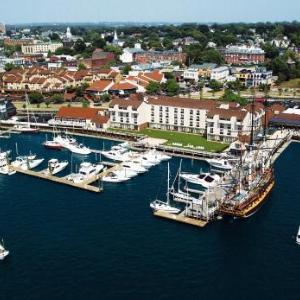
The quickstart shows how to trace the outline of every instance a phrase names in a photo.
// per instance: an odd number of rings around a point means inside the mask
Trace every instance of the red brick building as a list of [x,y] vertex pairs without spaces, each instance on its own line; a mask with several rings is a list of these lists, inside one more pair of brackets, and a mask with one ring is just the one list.
[[221,50],[222,53],[225,60],[227,64],[239,65],[246,64],[256,64],[263,63],[265,60],[265,51],[260,48],[253,47],[239,46],[229,46]]

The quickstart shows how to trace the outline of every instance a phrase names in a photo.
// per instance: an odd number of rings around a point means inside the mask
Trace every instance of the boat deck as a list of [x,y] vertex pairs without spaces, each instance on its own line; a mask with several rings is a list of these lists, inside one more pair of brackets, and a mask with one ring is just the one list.
[[155,216],[171,220],[187,224],[202,228],[206,226],[208,222],[203,220],[186,217],[183,212],[177,215],[168,213],[163,211],[156,211],[152,214]]

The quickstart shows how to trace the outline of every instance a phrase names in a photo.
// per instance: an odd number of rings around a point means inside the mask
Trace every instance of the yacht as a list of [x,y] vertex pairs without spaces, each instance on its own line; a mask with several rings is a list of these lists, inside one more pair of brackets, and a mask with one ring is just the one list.
[[87,147],[82,144],[78,144],[77,143],[73,144],[69,144],[68,146],[65,147],[73,153],[84,155],[88,155],[92,153],[92,151]]
[[39,130],[36,128],[31,127],[31,125],[29,124],[24,125],[18,124],[19,125],[14,125],[13,130],[18,132],[25,133],[37,133]]
[[123,157],[122,153],[118,152],[120,151],[115,150],[112,150],[108,151],[100,151],[101,155],[102,155],[107,158],[112,160],[119,161],[123,161],[124,157]]
[[122,168],[118,171],[123,172],[124,172],[125,177],[129,177],[130,178],[134,177],[138,175],[138,172],[135,171],[129,163],[123,163],[121,164]]
[[170,173],[169,162],[168,164],[168,171],[167,196],[167,201],[165,202],[162,201],[157,199],[150,203],[150,208],[154,211],[161,211],[172,214],[178,214],[180,211],[181,210],[177,208],[170,205],[170,189],[169,185],[170,179]]
[[12,166],[25,170],[29,170],[35,168],[41,164],[44,160],[45,159],[35,159],[35,156],[31,155],[32,156],[18,156],[14,162],[12,162]]
[[171,156],[167,155],[162,152],[160,152],[156,150],[150,150],[148,153],[152,155],[156,160],[161,161],[166,161],[171,159]]
[[191,183],[203,186],[204,188],[208,188],[214,186],[220,180],[220,176],[216,174],[206,173],[197,174],[187,173],[181,173],[179,176],[188,182]]
[[30,118],[28,107],[29,103],[28,95],[26,92],[25,94],[26,109],[27,113],[27,123],[25,124],[18,124],[13,127],[13,130],[18,132],[25,133],[37,133],[39,130],[40,129],[31,127]]
[[296,243],[300,245],[300,225],[299,227],[296,239]]
[[220,169],[226,171],[230,171],[233,167],[229,162],[228,160],[224,159],[208,159],[206,160],[209,165],[215,168]]
[[10,155],[11,151],[6,151],[4,152],[0,152],[0,159],[8,159],[6,158]]
[[116,145],[112,147],[111,150],[116,151],[117,151],[122,154],[128,151],[129,150],[121,145]]
[[2,241],[0,244],[0,260],[4,260],[6,256],[7,257],[9,255],[9,251],[5,249],[4,244],[3,238]]
[[54,175],[64,170],[68,165],[68,161],[58,161],[58,159],[50,159],[48,162],[48,170],[45,172],[48,174]]
[[129,161],[125,161],[121,163],[121,167],[122,165],[125,169],[126,167],[139,174],[144,173],[148,170],[146,168],[142,166],[140,162],[133,160],[135,161],[127,160]]
[[142,155],[142,158],[147,160],[154,165],[158,165],[161,161],[159,157],[154,153],[151,151],[147,152]]
[[0,174],[8,175],[12,175],[16,173],[16,171],[12,170],[10,170],[9,164],[9,160],[6,158],[2,158],[4,159],[0,159]]
[[53,141],[58,143],[59,144],[63,147],[66,147],[72,144],[75,144],[76,143],[76,139],[66,136],[63,136],[59,134],[55,137],[54,137]]
[[63,147],[60,143],[54,140],[48,140],[50,141],[45,141],[43,144],[44,147],[50,149],[57,150],[61,150]]
[[80,164],[80,168],[78,173],[72,174],[67,177],[67,180],[73,181],[75,183],[81,183],[90,179],[91,179],[99,174],[104,168],[105,167],[101,164],[92,164],[88,162],[84,162]]
[[127,176],[126,176],[125,172],[119,171],[112,171],[114,172],[110,172],[105,176],[102,179],[103,182],[116,183],[124,182],[129,180],[131,178]]

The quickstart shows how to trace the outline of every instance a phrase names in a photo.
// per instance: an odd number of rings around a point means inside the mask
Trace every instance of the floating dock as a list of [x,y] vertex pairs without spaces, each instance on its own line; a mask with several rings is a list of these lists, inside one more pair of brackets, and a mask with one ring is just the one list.
[[201,228],[205,227],[206,226],[208,222],[203,220],[186,217],[183,212],[177,215],[176,214],[172,214],[162,211],[156,211],[152,214],[155,216],[183,223],[195,226]]
[[46,173],[46,170],[39,171],[27,170],[12,166],[10,166],[10,171],[15,171],[22,174],[34,177],[41,179],[50,181],[74,187],[80,189],[92,192],[98,193],[103,191],[103,188],[99,186],[95,186],[91,185],[93,183],[99,181],[109,173],[114,171],[120,168],[118,164],[110,168],[108,168],[99,174],[87,180],[80,183],[74,183],[73,181],[67,180],[68,175],[64,177],[59,177]]

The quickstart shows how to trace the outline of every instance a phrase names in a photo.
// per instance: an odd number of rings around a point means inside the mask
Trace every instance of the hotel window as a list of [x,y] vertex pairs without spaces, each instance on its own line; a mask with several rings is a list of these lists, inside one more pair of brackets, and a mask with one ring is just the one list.
[[154,123],[154,117],[152,117],[151,120],[152,123]]
[[177,113],[178,111],[178,109],[176,108],[174,108],[174,113]]
[[168,112],[169,111],[169,107],[165,107],[165,111]]
[[184,109],[181,109],[181,113],[184,114]]
[[159,111],[162,111],[163,109],[161,105],[159,108]]
[[190,125],[190,127],[193,127],[193,122],[191,120]]
[[196,124],[196,127],[200,127],[200,123],[198,121]]
[[193,114],[193,110],[191,108],[190,113],[192,116]]

